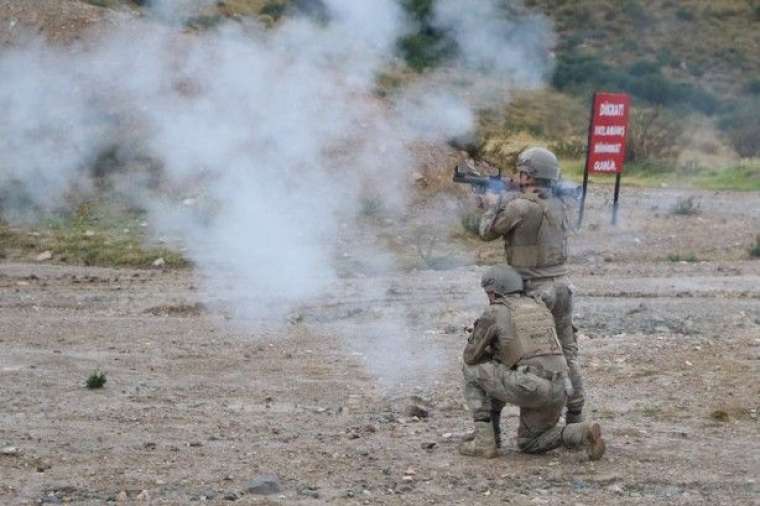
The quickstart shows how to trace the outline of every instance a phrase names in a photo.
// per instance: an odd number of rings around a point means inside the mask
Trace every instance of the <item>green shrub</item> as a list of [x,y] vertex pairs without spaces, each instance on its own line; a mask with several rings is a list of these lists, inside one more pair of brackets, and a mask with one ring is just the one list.
[[602,89],[627,92],[652,104],[671,107],[684,106],[711,115],[718,109],[719,103],[717,98],[710,93],[689,83],[673,81],[662,74],[657,63],[646,61],[637,62],[626,71],[617,70],[604,62],[596,55],[584,54],[578,51],[571,51],[559,56],[552,79],[552,84],[556,89],[580,92]]
[[649,60],[640,60],[632,64],[629,68],[629,73],[634,76],[640,75],[653,74],[659,74],[660,70],[660,66],[657,62],[653,62]]
[[731,144],[738,154],[744,157],[760,156],[760,141],[758,141],[760,129],[760,97],[752,97],[736,101],[724,110],[718,123],[720,129],[725,133]]
[[626,156],[628,161],[635,162],[642,173],[652,174],[672,171],[671,166],[663,162],[675,159],[678,153],[678,147],[682,132],[683,124],[680,117],[662,107],[649,108],[637,107],[632,109],[626,146]]
[[746,92],[753,95],[760,95],[760,78],[754,78],[747,82],[745,89]]
[[403,38],[399,42],[398,47],[401,54],[404,59],[409,66],[416,71],[420,72],[437,66],[455,53],[455,46],[453,42],[435,30],[430,29],[425,31],[413,34]]
[[685,21],[692,21],[695,19],[695,15],[692,9],[684,6],[677,8],[675,15],[679,19]]
[[670,211],[672,215],[676,215],[689,216],[699,214],[700,210],[700,204],[696,200],[694,196],[687,197],[682,197],[677,199],[676,203],[672,206]]
[[643,29],[651,24],[651,20],[645,8],[639,0],[624,0],[622,3],[622,12],[631,19],[634,26],[639,29]]
[[287,6],[284,2],[275,0],[269,2],[260,9],[260,15],[265,15],[271,17],[273,21],[279,20],[285,13]]
[[760,234],[758,234],[755,238],[755,242],[751,246],[749,250],[749,254],[751,258],[760,258]]
[[433,0],[402,0],[402,6],[418,25],[418,31],[400,39],[398,46],[398,50],[408,66],[418,72],[435,67],[456,53],[457,48],[455,42],[445,34],[431,26],[433,11]]
[[98,389],[103,388],[107,381],[106,375],[102,370],[97,370],[90,374],[86,381],[86,387],[89,389]]
[[687,262],[691,263],[699,261],[698,260],[695,254],[691,253],[683,256],[679,254],[669,254],[667,257],[668,260],[672,262]]

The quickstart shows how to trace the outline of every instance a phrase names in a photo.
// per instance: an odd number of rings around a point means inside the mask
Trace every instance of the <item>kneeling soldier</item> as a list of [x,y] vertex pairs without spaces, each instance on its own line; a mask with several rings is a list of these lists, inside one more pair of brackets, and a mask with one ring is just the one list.
[[599,424],[590,421],[557,426],[570,388],[567,376],[568,367],[558,340],[551,313],[543,303],[524,295],[522,277],[509,266],[500,265],[489,269],[483,276],[481,284],[489,299],[489,306],[475,324],[464,353],[465,398],[472,412],[475,423],[475,434],[473,439],[462,444],[458,450],[464,455],[492,458],[498,454],[499,440],[499,414],[505,402],[521,407],[517,443],[520,450],[529,453],[541,453],[563,446],[570,448],[585,447],[590,459],[598,461],[606,451]]

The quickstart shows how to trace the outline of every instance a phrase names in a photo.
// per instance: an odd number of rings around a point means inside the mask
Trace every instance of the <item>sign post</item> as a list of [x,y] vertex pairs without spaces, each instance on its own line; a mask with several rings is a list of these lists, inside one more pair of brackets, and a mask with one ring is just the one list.
[[596,92],[592,102],[592,110],[588,138],[588,147],[584,174],[582,194],[578,222],[578,227],[582,225],[588,182],[588,174],[616,174],[613,204],[612,225],[617,224],[617,217],[619,205],[620,184],[626,153],[626,143],[631,99],[627,94]]

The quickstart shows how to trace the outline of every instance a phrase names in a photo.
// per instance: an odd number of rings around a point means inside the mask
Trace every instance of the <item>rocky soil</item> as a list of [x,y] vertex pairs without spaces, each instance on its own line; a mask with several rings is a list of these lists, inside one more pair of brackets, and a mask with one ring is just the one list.
[[[456,443],[472,425],[463,404],[459,358],[464,340],[463,326],[470,324],[484,303],[477,286],[482,267],[466,265],[443,271],[425,269],[383,273],[347,272],[320,297],[292,310],[285,320],[254,310],[257,295],[251,294],[251,311],[229,311],[226,292],[207,293],[203,277],[191,271],[108,269],[37,263],[0,263],[0,504],[72,503],[217,504],[573,504],[756,504],[760,495],[760,386],[760,262],[747,259],[746,246],[759,222],[756,194],[705,194],[702,215],[681,217],[668,214],[669,190],[630,191],[617,229],[607,226],[608,212],[602,192],[593,196],[586,226],[573,240],[572,278],[577,288],[576,313],[589,396],[588,413],[604,425],[609,451],[601,462],[589,463],[583,453],[558,450],[542,456],[521,455],[509,439],[502,458],[490,462],[457,455]],[[662,259],[673,250],[687,249],[706,261],[676,262]],[[88,391],[84,381],[97,368],[106,373],[105,388]],[[515,433],[517,410],[508,407],[503,423],[506,434]],[[487,255],[498,253],[499,244],[473,244]],[[454,253],[465,250],[468,243],[451,246]]]

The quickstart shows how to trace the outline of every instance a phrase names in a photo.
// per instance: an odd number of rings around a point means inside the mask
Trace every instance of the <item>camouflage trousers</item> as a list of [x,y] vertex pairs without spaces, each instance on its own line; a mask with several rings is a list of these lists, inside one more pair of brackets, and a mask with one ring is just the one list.
[[576,334],[573,327],[572,317],[573,313],[573,290],[566,276],[551,278],[542,278],[525,280],[525,292],[531,296],[538,296],[550,310],[554,318],[557,335],[562,347],[569,370],[568,374],[573,390],[567,401],[568,410],[581,412],[585,401],[585,396],[579,359],[579,351]]
[[540,377],[528,372],[524,372],[523,368],[511,369],[496,361],[489,361],[473,366],[463,365],[465,399],[476,421],[488,420],[493,413],[501,410],[506,402],[520,407],[520,419],[517,435],[517,445],[520,450],[529,453],[541,453],[557,448],[563,444],[563,427],[558,424],[566,399],[564,378],[560,377],[552,381]]

